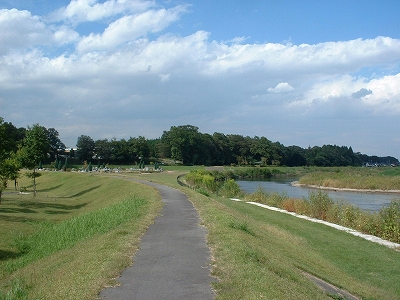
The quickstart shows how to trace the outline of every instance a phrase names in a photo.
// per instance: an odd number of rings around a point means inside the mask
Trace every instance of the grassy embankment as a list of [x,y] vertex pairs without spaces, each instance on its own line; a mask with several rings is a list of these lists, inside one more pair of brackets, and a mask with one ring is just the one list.
[[[199,192],[207,196],[213,193],[217,195],[228,197],[240,197],[248,201],[258,202],[297,213],[355,229],[364,233],[374,235],[379,237],[400,244],[400,201],[395,200],[388,206],[383,208],[377,213],[373,213],[363,210],[356,206],[343,202],[337,202],[330,198],[325,192],[320,190],[312,192],[307,198],[298,199],[290,198],[286,195],[264,190],[261,188],[249,195],[240,192],[239,186],[231,178],[268,178],[272,177],[274,173],[280,176],[285,176],[281,169],[256,168],[236,168],[223,171],[199,170],[192,171],[184,176],[185,180]],[[394,169],[381,169],[379,173],[373,176],[369,173],[365,173],[365,168],[329,168],[323,169],[319,168],[313,173],[307,174],[301,178],[317,178],[321,180],[329,181],[329,176],[339,178],[337,181],[352,177],[355,172],[364,172],[361,176],[379,184],[382,176],[389,177],[388,181],[394,183],[400,179]],[[304,172],[308,172],[316,168],[307,168],[305,171],[297,169],[293,170],[289,170],[289,174]],[[400,184],[391,186],[396,188],[400,188]],[[377,180],[371,180],[370,177],[377,178]],[[336,175],[341,172],[340,176]]]
[[[364,299],[400,299],[400,287],[398,283],[398,271],[400,267],[400,252],[373,243],[323,225],[310,222],[287,215],[253,206],[242,202],[236,202],[220,197],[209,197],[187,188],[183,188],[200,213],[203,225],[208,229],[208,242],[213,251],[214,268],[213,273],[219,280],[214,285],[217,292],[217,299],[331,299],[305,277],[303,271],[313,274]],[[181,169],[180,172],[140,175],[143,178],[180,188],[176,181],[176,176],[185,170]]]
[[400,190],[400,167],[394,167],[370,168],[364,167],[343,167],[339,168],[313,168],[311,173],[309,172],[300,178],[299,182],[302,184],[319,186],[320,187],[345,188],[371,190]]
[[[136,249],[139,239],[153,219],[161,206],[157,192],[150,188],[120,179],[106,178],[80,173],[45,172],[37,181],[38,194],[35,199],[31,193],[27,195],[10,194],[14,189],[7,189],[0,208],[0,299],[95,299],[101,287],[111,284],[120,271],[131,263],[130,257]],[[30,181],[25,177],[21,177],[19,184],[26,187],[28,192],[32,189]]]
[[[178,172],[167,168],[162,174],[123,174],[162,183],[182,190],[187,193],[200,213],[203,225],[208,229],[208,242],[213,251],[213,275],[219,279],[214,285],[219,299],[331,299],[305,277],[301,271],[306,271],[365,299],[399,299],[400,289],[398,282],[398,271],[400,267],[400,253],[322,225],[219,197],[207,197],[193,190],[180,187],[175,180],[178,174],[188,171],[181,167]],[[2,258],[0,264],[2,286],[10,279],[14,278],[14,292],[21,288],[21,293],[29,293],[29,299],[93,299],[101,286],[112,278],[129,263],[129,257],[120,253],[133,253],[137,239],[151,219],[145,215],[149,210],[154,213],[159,202],[145,201],[142,213],[106,233],[99,233],[81,239],[73,245],[21,266],[12,273],[3,271],[6,264],[10,269],[27,255],[10,246],[17,235],[12,229],[18,225],[27,237],[28,244],[32,233],[41,233],[41,222],[54,223],[56,228],[74,217],[84,222],[87,216],[122,203],[135,194],[141,199],[159,199],[153,190],[120,179],[102,178],[88,174],[75,174],[55,173],[50,175],[46,174],[38,180],[39,198],[43,191],[50,199],[31,198],[27,195],[8,198],[0,208],[0,229],[8,238],[1,241]],[[67,177],[63,180],[54,180],[60,174]],[[147,220],[141,225],[137,225],[136,219]]]

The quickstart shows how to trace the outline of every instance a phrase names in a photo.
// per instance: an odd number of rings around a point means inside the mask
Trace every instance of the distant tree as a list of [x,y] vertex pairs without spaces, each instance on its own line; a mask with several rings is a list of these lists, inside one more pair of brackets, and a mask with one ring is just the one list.
[[64,152],[66,148],[65,144],[59,139],[59,134],[57,130],[53,128],[49,128],[49,129],[44,128],[47,134],[48,139],[49,143],[49,152],[54,156],[52,157],[58,159],[58,156],[60,152]]
[[89,136],[85,135],[80,135],[82,136],[78,137],[77,144],[76,143],[77,149],[76,154],[81,161],[91,161],[94,154],[95,148],[95,143],[93,139]]
[[256,160],[260,162],[263,165],[271,164],[273,159],[274,151],[273,143],[265,137],[261,137],[255,136],[252,141],[251,145],[250,146],[250,151]]
[[180,161],[184,164],[196,164],[199,158],[199,156],[202,150],[201,135],[198,131],[198,127],[190,125],[185,125],[181,126],[172,126],[169,131],[164,131],[162,138],[163,143],[169,146],[171,150],[171,157],[175,160]]
[[32,172],[34,191],[34,196],[36,196],[36,178],[38,175],[36,172],[36,168],[40,162],[46,158],[49,148],[49,144],[47,132],[44,127],[40,126],[38,123],[29,128],[29,126],[22,144],[22,148],[18,151],[18,155],[22,166],[29,169],[33,169],[33,174]]
[[137,137],[139,138],[132,138],[132,137],[128,140],[129,156],[130,160],[134,160],[135,161],[140,157],[145,161],[147,161],[150,155],[150,149],[149,144],[145,137],[141,136]]
[[0,160],[0,205],[1,203],[3,190],[8,187],[7,186],[8,180],[13,180],[16,182],[17,178],[19,177],[19,173],[20,167],[15,157],[15,153],[11,153],[8,157],[1,159]]
[[285,147],[283,156],[282,161],[282,165],[289,166],[289,167],[300,166],[305,166],[307,163],[305,154],[305,150],[303,148],[296,146],[288,146],[290,147]]
[[110,141],[107,140],[109,139],[102,139],[100,140],[96,140],[95,143],[95,155],[98,161],[98,163],[99,165],[101,160],[108,162],[109,162],[111,155],[112,151],[112,147]]
[[229,134],[231,135],[227,135],[232,153],[233,159],[235,159],[237,164],[242,165],[246,165],[252,160],[252,156],[250,151],[251,139],[250,137],[245,137],[241,135],[237,134]]
[[16,159],[17,144],[15,140],[17,135],[13,134],[18,130],[10,123],[6,123],[3,118],[0,117],[0,203],[1,205],[2,192],[7,186],[8,180],[12,180],[16,181],[19,176],[20,165]]
[[216,164],[221,165],[228,165],[234,162],[232,153],[230,142],[226,135],[222,133],[215,132],[213,135],[214,144],[216,148],[216,154],[218,163]]
[[124,139],[119,140],[119,141],[114,138],[110,141],[111,148],[111,152],[110,159],[116,163],[125,163],[129,161],[130,160],[130,156],[129,143]]

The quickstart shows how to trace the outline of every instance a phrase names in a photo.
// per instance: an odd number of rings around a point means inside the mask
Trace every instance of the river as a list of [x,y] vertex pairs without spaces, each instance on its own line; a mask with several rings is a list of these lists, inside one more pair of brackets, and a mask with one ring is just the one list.
[[[366,211],[377,212],[382,208],[389,205],[394,199],[400,199],[400,195],[396,194],[374,193],[351,192],[323,190],[335,201],[341,201],[355,205]],[[308,197],[311,191],[316,191],[316,189],[301,187],[295,187],[290,184],[293,181],[297,180],[297,178],[283,178],[285,179],[258,181],[252,181],[238,180],[237,182],[243,191],[247,193],[251,193],[257,190],[258,186],[269,192],[285,193],[288,197],[295,198],[299,198]]]

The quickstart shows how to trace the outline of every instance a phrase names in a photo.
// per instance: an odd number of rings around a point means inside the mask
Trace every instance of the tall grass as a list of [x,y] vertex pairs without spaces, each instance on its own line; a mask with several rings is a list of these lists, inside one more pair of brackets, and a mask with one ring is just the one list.
[[249,201],[253,201],[281,208],[289,211],[323,220],[354,229],[364,233],[374,235],[393,242],[400,243],[400,202],[394,201],[387,207],[381,209],[379,213],[368,212],[349,204],[342,202],[338,203],[331,199],[327,193],[323,191],[311,192],[308,198],[298,199],[289,198],[284,195],[280,195],[275,193],[269,193],[260,188],[251,194],[246,195],[245,199]]
[[193,186],[198,192],[204,195],[208,196],[212,193],[214,193],[224,197],[235,197],[242,194],[241,190],[238,184],[231,178],[229,174],[224,173],[220,172],[212,172],[204,170],[194,170],[185,175],[185,180],[188,184]]
[[97,234],[103,234],[115,228],[122,223],[139,216],[140,207],[147,202],[143,199],[134,197],[108,207],[72,218],[57,224],[47,223],[41,223],[37,233],[29,236],[18,235],[15,240],[15,245],[21,253],[21,256],[4,264],[4,270],[10,273],[32,262],[40,259],[58,251],[72,247],[78,242]]
[[394,168],[365,168],[348,167],[344,168],[331,168],[317,169],[316,171],[308,173],[301,177],[299,181],[301,184],[312,185],[323,187],[343,188],[377,190],[400,190],[400,169]]

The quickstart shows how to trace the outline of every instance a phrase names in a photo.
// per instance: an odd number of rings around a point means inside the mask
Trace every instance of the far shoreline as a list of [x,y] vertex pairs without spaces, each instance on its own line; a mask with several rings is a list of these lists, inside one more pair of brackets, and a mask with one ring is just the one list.
[[302,184],[298,181],[294,181],[290,183],[292,184],[291,185],[295,187],[302,187],[315,189],[326,190],[341,192],[345,192],[366,193],[373,193],[392,194],[399,194],[400,196],[400,190],[392,190],[372,189],[362,189],[342,188],[330,187],[320,186],[316,185]]

